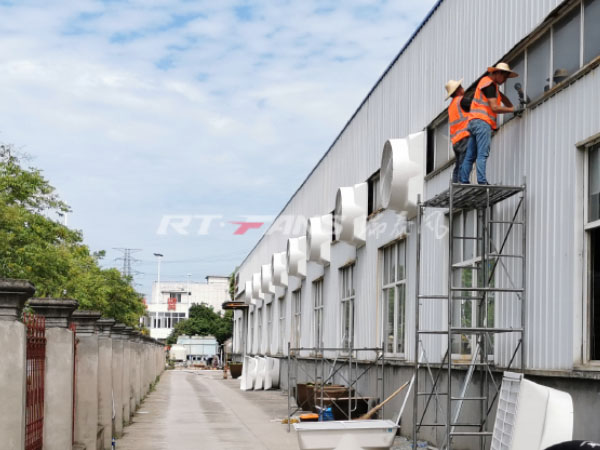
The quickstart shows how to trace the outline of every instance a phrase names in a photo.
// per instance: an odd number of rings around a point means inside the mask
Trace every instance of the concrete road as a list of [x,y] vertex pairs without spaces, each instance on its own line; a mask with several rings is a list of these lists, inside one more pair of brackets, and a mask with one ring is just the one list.
[[250,449],[287,450],[299,449],[295,432],[287,433],[287,425],[281,424],[281,419],[287,416],[287,396],[280,391],[259,391],[243,392],[239,390],[239,380],[223,380],[221,371],[186,371],[172,370],[164,373],[154,392],[148,396],[134,417],[132,425],[125,428],[124,436],[117,441],[117,450],[177,450],[226,449],[237,450]]

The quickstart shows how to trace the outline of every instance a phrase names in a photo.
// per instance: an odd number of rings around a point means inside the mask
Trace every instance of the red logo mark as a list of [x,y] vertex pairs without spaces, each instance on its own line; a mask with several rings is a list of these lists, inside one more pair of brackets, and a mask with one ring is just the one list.
[[248,230],[253,229],[257,229],[261,227],[264,223],[265,222],[229,222],[233,224],[239,225],[239,227],[235,230],[234,235],[241,235],[245,234]]

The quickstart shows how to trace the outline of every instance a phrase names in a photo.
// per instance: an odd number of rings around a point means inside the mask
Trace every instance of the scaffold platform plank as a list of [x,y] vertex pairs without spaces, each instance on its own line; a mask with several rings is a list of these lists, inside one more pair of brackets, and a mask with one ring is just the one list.
[[[452,184],[453,196],[452,201],[454,209],[481,209],[496,204],[524,191],[525,187],[520,186],[490,185]],[[423,202],[423,206],[437,208],[448,208],[450,205],[450,189],[448,189],[428,200]]]

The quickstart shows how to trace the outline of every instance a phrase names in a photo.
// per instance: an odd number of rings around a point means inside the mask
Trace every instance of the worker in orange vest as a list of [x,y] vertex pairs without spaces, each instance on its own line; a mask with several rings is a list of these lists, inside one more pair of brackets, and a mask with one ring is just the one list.
[[486,177],[486,164],[490,149],[492,131],[497,129],[496,114],[515,113],[515,108],[508,98],[500,92],[499,87],[509,78],[518,77],[518,74],[511,70],[508,64],[502,62],[493,67],[488,67],[488,74],[481,79],[477,85],[469,114],[469,121],[467,129],[471,136],[460,172],[460,183],[468,184],[473,164],[476,160],[477,182],[484,185],[489,184]]
[[468,113],[470,109],[471,100],[464,96],[464,91],[462,79],[458,81],[454,80],[450,80],[446,83],[445,88],[448,94],[446,100],[453,98],[448,108],[449,127],[450,137],[455,155],[455,164],[452,176],[452,183],[458,183],[460,170],[462,164],[465,157],[470,134],[467,130],[468,122]]

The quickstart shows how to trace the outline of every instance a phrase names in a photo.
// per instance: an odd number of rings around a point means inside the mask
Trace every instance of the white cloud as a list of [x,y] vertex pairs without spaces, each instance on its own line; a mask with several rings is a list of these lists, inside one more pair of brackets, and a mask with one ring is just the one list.
[[[103,1],[87,0],[46,2],[31,0],[8,5],[0,3],[2,41],[0,47],[0,139],[25,148],[74,210],[70,224],[82,228],[92,248],[137,247],[183,258],[190,252],[215,254],[248,250],[260,235],[258,231],[241,238],[218,234],[204,241],[182,242],[154,236],[160,215],[170,208],[198,214],[217,212],[234,217],[240,211],[268,214],[277,213],[335,137],[371,87],[434,2],[348,0],[340,2],[314,0],[271,2],[196,2],[168,0]],[[171,265],[172,274],[230,272],[232,261],[187,267]],[[235,12],[238,5],[249,7]]]

